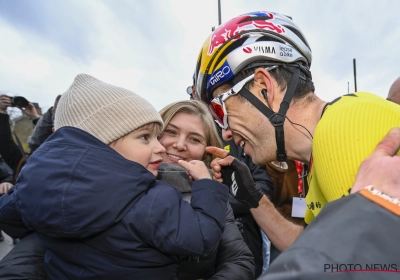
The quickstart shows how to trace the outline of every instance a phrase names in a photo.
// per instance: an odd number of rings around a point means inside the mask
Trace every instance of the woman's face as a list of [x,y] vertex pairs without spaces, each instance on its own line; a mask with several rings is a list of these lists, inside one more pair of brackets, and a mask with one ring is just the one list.
[[178,160],[183,160],[187,161],[196,160],[202,160],[204,155],[207,144],[205,131],[203,123],[199,116],[182,112],[178,112],[171,120],[160,137],[159,142],[165,147],[166,151],[163,155],[163,162],[178,165]]

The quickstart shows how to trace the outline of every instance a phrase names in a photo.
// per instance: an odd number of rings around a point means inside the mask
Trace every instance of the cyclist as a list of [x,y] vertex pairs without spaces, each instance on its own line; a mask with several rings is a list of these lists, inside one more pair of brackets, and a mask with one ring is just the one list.
[[[288,159],[300,161],[309,164],[308,177],[309,188],[306,200],[305,221],[308,225],[319,213],[326,203],[348,195],[354,182],[355,176],[360,165],[392,127],[400,126],[400,106],[371,93],[354,93],[342,96],[331,102],[325,102],[316,95],[310,69],[312,60],[311,49],[303,33],[290,17],[275,12],[252,12],[235,17],[215,29],[205,42],[200,52],[196,69],[196,98],[202,100],[208,104],[218,124],[224,129],[223,137],[233,139],[256,164],[266,164],[274,160],[284,162]],[[290,246],[303,230],[302,226],[295,225],[282,217],[268,199],[251,184],[242,185],[238,184],[237,198],[247,202],[255,219],[276,247],[281,251]],[[226,160],[214,161],[214,178],[222,180],[221,167],[231,163],[229,156]],[[222,158],[227,157],[227,152],[208,147],[208,151],[216,154]]]

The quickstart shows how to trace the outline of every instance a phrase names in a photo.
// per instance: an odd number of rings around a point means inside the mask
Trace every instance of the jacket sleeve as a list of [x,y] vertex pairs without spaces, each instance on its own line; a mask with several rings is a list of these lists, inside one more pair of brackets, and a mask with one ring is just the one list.
[[[396,244],[400,233],[399,216],[366,198],[359,193],[356,193],[329,203],[325,206],[317,217],[306,228],[293,245],[282,253],[271,265],[267,271],[258,279],[267,280],[302,279],[306,280],[321,279],[398,279],[399,273],[388,273],[382,270],[400,270],[400,252]],[[366,272],[342,272],[346,270],[368,270],[368,268],[382,271]]]
[[[226,208],[228,197],[228,188],[224,185],[216,181],[209,179],[196,180],[193,184],[191,200],[190,204],[182,199],[182,195],[173,187],[160,181],[157,181],[160,186],[151,188],[146,196],[145,194],[137,203],[147,208],[147,210],[141,211],[135,211],[142,214],[132,213],[134,220],[143,220],[147,222],[141,224],[137,223],[133,225],[139,232],[142,238],[152,246],[165,253],[184,256],[205,256],[212,252],[219,242],[223,232],[226,215]],[[144,217],[142,213],[146,213]]]
[[32,231],[27,228],[23,222],[22,218],[20,214],[17,210],[17,204],[16,206],[15,195],[14,197],[16,187],[13,187],[5,194],[0,197],[0,228],[10,236],[14,238],[21,238],[32,232]]
[[48,279],[45,269],[45,261],[44,261],[46,249],[42,244],[37,233],[35,232],[25,237],[5,256],[0,260],[0,279]]
[[244,241],[235,223],[232,209],[228,203],[226,214],[226,220],[224,232],[220,243],[218,249],[217,257],[216,272],[210,279],[214,280],[221,279],[239,280],[254,279],[255,265],[253,255]]
[[32,153],[54,132],[52,131],[53,125],[53,121],[51,111],[53,107],[51,107],[47,112],[40,117],[34,129],[32,134],[28,139],[28,143],[30,150],[31,154]]
[[244,160],[244,161],[249,168],[251,172],[253,179],[256,184],[268,198],[272,199],[274,192],[274,185],[269,175],[265,165],[263,166],[259,166],[254,164],[249,156],[245,155]]

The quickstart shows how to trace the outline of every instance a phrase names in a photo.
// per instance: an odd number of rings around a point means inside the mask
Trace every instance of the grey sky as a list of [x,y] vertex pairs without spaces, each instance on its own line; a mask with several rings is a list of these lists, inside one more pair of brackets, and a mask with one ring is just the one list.
[[54,45],[62,51],[64,55],[68,56],[77,61],[90,62],[90,57],[96,55],[95,41],[96,33],[101,32],[97,30],[97,25],[91,24],[95,19],[90,13],[90,7],[85,7],[84,2],[68,1],[6,1],[4,0],[0,2],[0,17],[22,34],[26,35],[28,40],[26,48],[29,48],[29,40],[34,39],[38,37],[50,44]]
[[[57,1],[43,0],[30,1],[16,0],[0,0],[0,35],[3,41],[0,47],[0,91],[9,91],[11,95],[22,95],[46,108],[50,107],[57,95],[66,91],[78,73],[87,73],[106,82],[127,88],[145,97],[158,109],[176,100],[187,99],[186,88],[190,83],[200,48],[211,31],[211,26],[218,26],[217,0],[165,0],[128,1],[72,0]],[[393,0],[373,1],[354,1],[284,0],[276,1],[254,0],[222,0],[222,22],[243,13],[260,10],[273,11],[290,15],[306,36],[313,52],[312,72],[317,94],[327,102],[347,92],[349,83],[350,91],[354,91],[353,58],[357,59],[357,91],[369,91],[385,98],[390,85],[400,74],[398,70],[400,34],[398,12],[400,8],[400,1]]]

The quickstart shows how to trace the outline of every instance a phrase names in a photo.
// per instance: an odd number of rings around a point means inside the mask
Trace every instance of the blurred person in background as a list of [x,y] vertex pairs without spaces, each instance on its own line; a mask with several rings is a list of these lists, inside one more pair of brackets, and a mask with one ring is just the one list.
[[7,107],[16,107],[20,109],[22,113],[26,115],[33,120],[37,120],[41,117],[38,114],[34,105],[25,99],[26,104],[20,104],[22,105],[26,105],[26,107],[20,107],[13,103],[13,98],[3,94],[0,97],[0,153],[7,164],[10,166],[14,173],[14,176],[17,176],[24,162],[26,154],[18,144],[14,141],[10,124],[10,117],[7,111]]
[[[8,192],[8,190],[12,188],[14,183],[14,180],[13,171],[3,159],[0,153],[0,196]],[[0,229],[0,242],[4,241],[4,237]]]
[[28,144],[30,149],[30,153],[32,153],[54,132],[54,118],[58,103],[62,95],[58,95],[55,100],[54,105],[51,107],[37,120],[36,125],[30,137],[28,137]]
[[387,98],[387,100],[391,101],[395,103],[400,104],[400,77],[398,77],[393,83],[390,88],[389,91]]

